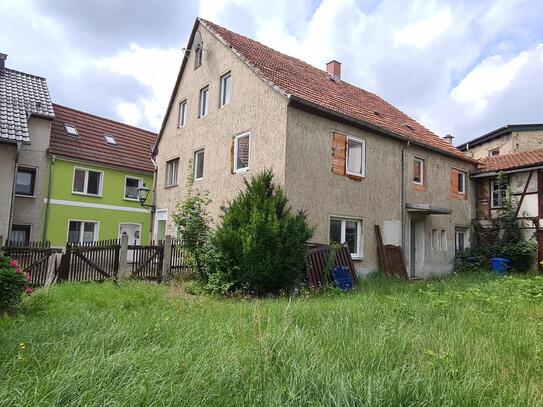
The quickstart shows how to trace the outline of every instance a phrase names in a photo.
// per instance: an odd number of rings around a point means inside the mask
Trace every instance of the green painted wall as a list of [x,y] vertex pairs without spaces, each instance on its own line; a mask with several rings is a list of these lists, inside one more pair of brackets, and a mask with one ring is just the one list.
[[[144,185],[152,190],[153,180],[152,175],[82,163],[78,163],[67,161],[57,158],[54,163],[53,177],[51,187],[51,203],[49,211],[46,239],[50,241],[52,246],[65,246],[67,240],[69,220],[75,220],[94,221],[99,223],[98,230],[98,239],[101,240],[118,238],[119,228],[119,223],[136,223],[141,224],[141,243],[146,245],[149,241],[151,216],[149,212],[138,212],[108,208],[86,207],[71,205],[65,205],[70,201],[76,204],[105,205],[135,209],[139,211],[143,209],[137,201],[124,199],[125,176],[129,176],[143,179]],[[81,195],[72,193],[73,177],[75,167],[99,171],[103,172],[102,195],[98,196]],[[47,166],[45,197],[47,194],[50,166]],[[150,194],[147,203],[152,203],[152,194]],[[44,202],[44,217],[47,206]],[[62,201],[66,204],[55,203],[55,201]]]

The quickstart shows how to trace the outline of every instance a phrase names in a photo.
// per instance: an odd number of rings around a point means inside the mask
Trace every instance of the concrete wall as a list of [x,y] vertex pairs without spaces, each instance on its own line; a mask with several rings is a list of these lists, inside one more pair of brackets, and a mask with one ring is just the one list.
[[[267,168],[273,168],[278,183],[284,183],[285,141],[287,105],[286,98],[266,84],[229,49],[211,35],[205,27],[199,26],[205,48],[202,65],[194,70],[194,54],[190,56],[175,96],[174,104],[168,117],[158,150],[157,161],[158,166],[157,179],[157,210],[168,209],[167,232],[171,231],[171,216],[176,206],[186,194],[186,178],[190,162],[196,150],[204,148],[205,152],[203,180],[195,182],[195,188],[208,189],[212,203],[210,209],[214,220],[218,217],[221,205],[236,195],[243,184],[243,179]],[[250,147],[249,170],[246,174],[231,174],[231,144],[234,137],[247,131],[251,132]],[[231,70],[232,80],[232,97],[229,105],[219,108],[219,88],[220,76]],[[166,161],[179,157],[178,186],[165,188],[165,175]],[[198,105],[200,88],[209,85],[208,115],[198,119]],[[188,108],[185,128],[178,128],[179,102],[187,98]]]
[[16,145],[13,143],[8,143],[0,142],[0,188],[2,192],[0,194],[0,236],[6,239],[8,231],[9,219],[9,215],[11,204],[11,200],[13,185],[14,170],[16,150]]
[[499,148],[501,156],[513,152],[530,151],[543,148],[543,131],[529,131],[527,132],[514,132],[474,147],[469,150],[473,155],[473,158],[478,159],[488,157],[490,151]]
[[[332,215],[363,220],[363,259],[354,261],[358,270],[364,274],[377,268],[377,248],[373,225],[380,225],[386,243],[397,244],[401,241],[401,158],[403,143],[396,140],[335,122],[294,108],[289,108],[288,118],[285,190],[292,206],[307,211],[309,221],[317,227],[313,241],[329,242],[329,220]],[[417,276],[426,276],[450,271],[454,256],[454,226],[469,227],[474,205],[470,199],[459,199],[451,197],[450,184],[452,166],[469,172],[470,164],[424,149],[411,146],[406,151],[406,174],[407,202],[428,204],[453,209],[452,215],[435,215],[423,216],[426,249],[423,269],[417,272]],[[366,140],[366,172],[364,180],[356,180],[332,173],[332,132],[338,132]],[[415,192],[413,186],[413,160],[415,156],[426,159],[427,185],[426,192]],[[444,228],[447,234],[447,249],[436,253],[430,249],[431,228]],[[409,222],[406,222],[406,247],[409,247]],[[468,185],[468,198],[473,190],[473,185]]]
[[30,116],[28,124],[31,141],[29,144],[23,144],[19,160],[19,166],[37,168],[35,191],[35,196],[31,197],[23,196],[15,196],[15,202],[13,220],[13,224],[23,224],[32,226],[32,240],[37,241],[41,240],[41,233],[42,211],[45,188],[45,175],[47,167],[47,160],[46,151],[49,145],[51,120]]

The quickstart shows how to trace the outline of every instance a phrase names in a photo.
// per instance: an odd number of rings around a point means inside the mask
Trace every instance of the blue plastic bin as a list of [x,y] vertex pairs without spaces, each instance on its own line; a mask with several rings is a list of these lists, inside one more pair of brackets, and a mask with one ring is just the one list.
[[507,273],[509,265],[511,261],[511,260],[507,258],[493,257],[495,258],[491,258],[491,265],[492,271],[493,273],[502,275]]

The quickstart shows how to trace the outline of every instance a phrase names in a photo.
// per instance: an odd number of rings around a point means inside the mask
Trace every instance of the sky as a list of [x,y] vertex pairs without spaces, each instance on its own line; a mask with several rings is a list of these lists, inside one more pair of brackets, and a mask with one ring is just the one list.
[[227,0],[151,0],[0,0],[0,52],[8,54],[7,67],[47,78],[48,85],[54,102],[144,128],[159,131],[194,20],[200,16],[323,69],[329,60],[336,59],[342,63],[342,79],[377,94],[440,135],[452,134],[457,145],[507,124],[528,123],[543,123],[543,1],[539,0],[412,0],[277,0],[271,1]]

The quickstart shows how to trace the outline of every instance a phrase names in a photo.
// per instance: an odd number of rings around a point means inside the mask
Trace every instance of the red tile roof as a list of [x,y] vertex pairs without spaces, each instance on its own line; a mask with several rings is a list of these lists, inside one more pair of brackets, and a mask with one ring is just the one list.
[[539,165],[543,165],[543,149],[537,150],[511,153],[504,155],[484,158],[480,160],[477,169],[477,173],[496,172],[517,169]]
[[[52,123],[49,153],[69,158],[117,167],[146,172],[154,172],[154,166],[151,160],[151,149],[156,141],[157,134],[138,128],[53,103],[55,117]],[[75,126],[79,135],[76,137],[68,135],[65,129],[64,124]],[[115,138],[117,145],[108,145],[104,137],[105,133],[111,135]]]
[[292,96],[325,109],[384,130],[413,142],[468,161],[473,161],[446,141],[429,130],[413,119],[378,96],[346,82],[332,80],[327,72],[318,69],[302,61],[274,50],[254,40],[228,30],[204,19],[198,19],[201,23],[222,40],[231,48],[265,80],[288,97]]

